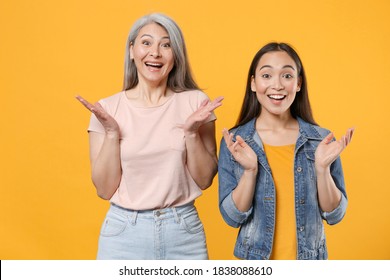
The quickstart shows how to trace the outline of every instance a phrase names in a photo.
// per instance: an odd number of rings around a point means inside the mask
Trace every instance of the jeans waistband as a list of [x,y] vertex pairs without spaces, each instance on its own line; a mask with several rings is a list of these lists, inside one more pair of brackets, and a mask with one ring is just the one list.
[[110,211],[112,211],[122,215],[128,216],[132,221],[132,223],[135,223],[137,218],[151,219],[160,220],[173,218],[178,222],[180,215],[188,212],[195,209],[194,205],[194,201],[191,202],[180,206],[164,208],[160,209],[148,210],[133,210],[121,207],[113,203],[111,203]]

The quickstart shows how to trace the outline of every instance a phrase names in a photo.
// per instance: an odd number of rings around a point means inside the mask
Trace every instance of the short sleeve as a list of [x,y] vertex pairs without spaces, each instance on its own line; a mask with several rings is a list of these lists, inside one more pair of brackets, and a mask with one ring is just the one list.
[[[197,108],[199,108],[202,102],[207,99],[207,100],[211,100],[210,99],[205,93],[201,91],[197,91],[198,95],[197,97],[198,105],[197,103]],[[215,121],[217,119],[215,114],[216,113],[212,112],[208,119],[204,122],[207,123],[213,121]]]
[[[88,128],[88,132],[92,132],[105,133],[104,127],[103,126],[94,114],[92,112],[90,119],[89,125]],[[101,99],[99,102],[106,111],[108,109],[103,105],[105,104]]]

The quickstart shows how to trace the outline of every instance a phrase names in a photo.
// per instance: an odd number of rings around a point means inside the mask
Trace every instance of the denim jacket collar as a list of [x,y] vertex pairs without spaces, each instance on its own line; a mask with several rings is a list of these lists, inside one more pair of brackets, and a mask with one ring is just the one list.
[[[306,122],[299,117],[297,117],[298,122],[299,126],[299,136],[296,143],[297,148],[301,146],[305,142],[309,139],[312,140],[316,140],[321,141],[323,138],[316,126]],[[254,118],[237,129],[235,133],[239,135],[248,143],[255,141],[260,147],[263,151],[263,145],[258,136],[254,136],[257,134],[255,126],[256,120],[258,118]]]

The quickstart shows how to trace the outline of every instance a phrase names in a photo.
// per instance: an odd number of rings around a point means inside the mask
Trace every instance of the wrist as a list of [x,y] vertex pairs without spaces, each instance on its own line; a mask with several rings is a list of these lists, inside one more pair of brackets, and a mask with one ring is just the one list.
[[110,140],[119,140],[120,137],[119,132],[109,131],[111,132],[106,132],[105,137]]
[[192,139],[192,138],[196,138],[198,136],[198,132],[184,132],[184,134],[185,138]]
[[323,174],[330,173],[330,168],[329,166],[323,167],[324,166],[315,165],[315,169],[317,174]]
[[257,167],[253,167],[255,168],[244,169],[244,173],[248,175],[255,176],[256,176],[258,172],[258,168]]

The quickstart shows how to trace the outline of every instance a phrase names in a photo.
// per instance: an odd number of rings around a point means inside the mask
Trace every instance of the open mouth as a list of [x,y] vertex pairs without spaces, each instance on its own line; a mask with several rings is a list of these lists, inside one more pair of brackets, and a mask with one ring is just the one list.
[[279,101],[284,99],[287,97],[284,95],[268,95],[268,99],[269,97],[270,99]]
[[145,65],[149,67],[158,68],[158,69],[162,68],[163,64],[157,63],[152,63],[146,62]]

